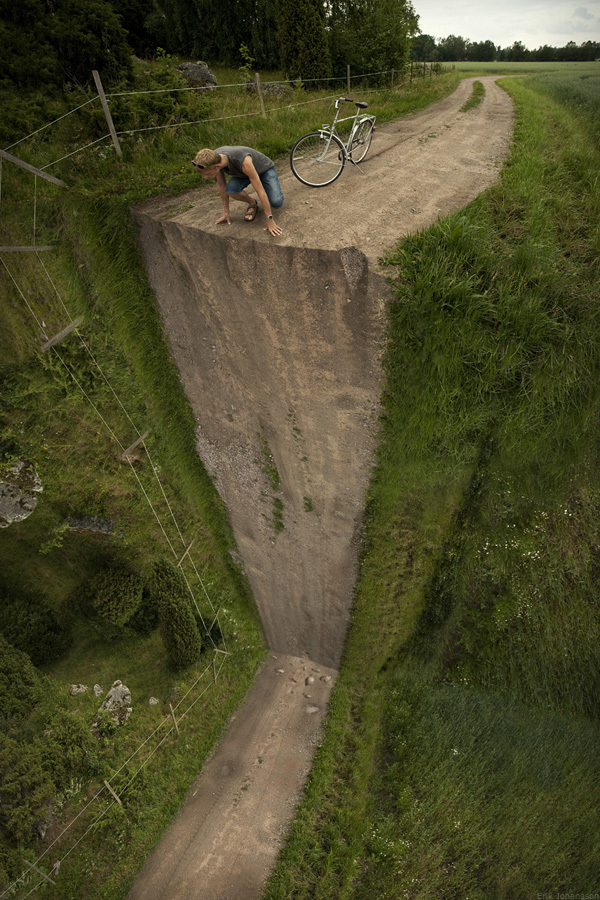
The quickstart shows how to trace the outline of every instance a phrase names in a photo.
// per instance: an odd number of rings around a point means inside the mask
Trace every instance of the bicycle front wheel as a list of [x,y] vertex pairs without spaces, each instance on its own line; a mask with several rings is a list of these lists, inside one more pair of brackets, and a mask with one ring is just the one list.
[[360,163],[365,157],[370,147],[374,129],[374,122],[370,119],[363,119],[359,124],[353,135],[350,150],[350,158],[355,163]]
[[306,185],[315,187],[326,186],[338,178],[344,167],[346,158],[343,144],[336,136],[321,132],[314,132],[303,136],[294,145],[290,154],[290,163],[292,171],[297,178]]

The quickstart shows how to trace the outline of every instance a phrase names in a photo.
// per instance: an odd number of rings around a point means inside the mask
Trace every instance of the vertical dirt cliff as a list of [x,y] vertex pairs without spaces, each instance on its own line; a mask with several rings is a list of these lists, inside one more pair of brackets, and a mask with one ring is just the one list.
[[272,651],[300,656],[306,653],[314,662],[337,668],[348,622],[356,572],[361,516],[370,470],[381,386],[380,359],[382,278],[371,272],[365,255],[353,248],[318,250],[234,237],[224,228],[219,234],[200,228],[183,215],[169,215],[155,203],[136,212],[142,250],[170,344],[197,421],[198,450],[227,507],[238,548]]

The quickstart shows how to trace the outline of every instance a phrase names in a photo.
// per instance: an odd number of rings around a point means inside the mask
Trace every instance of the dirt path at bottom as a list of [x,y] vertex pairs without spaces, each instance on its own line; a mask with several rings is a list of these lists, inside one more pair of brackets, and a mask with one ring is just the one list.
[[260,673],[243,706],[231,719],[225,740],[212,754],[174,822],[155,853],[149,857],[129,896],[129,900],[258,900],[280,848],[312,762],[336,672],[300,658],[273,655]]
[[252,900],[259,897],[299,798],[318,736],[332,682],[321,682],[319,672],[311,691],[302,683],[313,667],[331,675],[339,667],[357,574],[363,512],[376,443],[387,288],[377,266],[377,257],[403,236],[463,207],[496,180],[512,136],[512,103],[492,77],[482,77],[486,93],[480,107],[462,113],[474,79],[463,81],[453,95],[422,113],[378,128],[369,155],[359,170],[350,166],[331,187],[311,190],[294,179],[285,160],[278,166],[286,202],[275,218],[285,231],[276,241],[265,232],[262,212],[253,224],[244,224],[242,204],[235,204],[231,226],[215,226],[221,207],[216,189],[193,191],[180,197],[157,197],[134,210],[142,251],[170,347],[197,422],[198,451],[227,506],[241,563],[250,583],[272,653],[281,658],[270,660],[190,795],[174,825],[144,867],[129,900]]

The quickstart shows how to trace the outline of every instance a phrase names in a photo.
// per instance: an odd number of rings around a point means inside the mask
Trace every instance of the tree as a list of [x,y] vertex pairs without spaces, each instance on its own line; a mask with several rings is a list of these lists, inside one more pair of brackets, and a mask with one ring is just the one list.
[[418,16],[409,0],[333,0],[329,8],[328,29],[334,69],[343,71],[347,63],[362,73],[391,69],[403,70],[409,58],[411,40],[418,32]]
[[423,34],[418,34],[411,39],[411,58],[415,61],[430,61],[436,58],[438,53],[434,36]]
[[0,59],[0,81],[27,88],[62,88],[67,83],[88,84],[92,79],[92,69],[101,70],[104,83],[110,84],[129,74],[131,70],[131,54],[123,27],[108,0],[21,0],[17,4],[11,0],[0,0],[0,37],[2,48]]
[[450,35],[439,41],[438,45],[441,61],[458,61],[466,59],[468,41],[461,36]]
[[186,585],[180,570],[167,561],[161,561],[154,565],[151,588],[156,598],[158,608],[160,633],[166,650],[171,667],[177,670],[187,668],[197,660],[202,650],[202,642],[192,610]]
[[325,10],[320,0],[278,0],[278,30],[281,65],[287,75],[292,79],[315,80],[328,78],[331,74],[331,58],[325,28]]
[[496,57],[496,48],[494,42],[487,40],[488,41],[476,42],[467,44],[467,59],[471,61],[494,61]]

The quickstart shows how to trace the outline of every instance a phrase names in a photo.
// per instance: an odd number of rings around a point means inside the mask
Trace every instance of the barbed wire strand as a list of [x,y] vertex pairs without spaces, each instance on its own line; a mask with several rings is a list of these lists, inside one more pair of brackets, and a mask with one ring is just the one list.
[[51,166],[55,165],[60,162],[78,153],[90,148],[103,141],[110,137],[110,134],[106,134],[100,138],[90,143],[67,154],[59,159],[53,161],[40,168],[42,172],[43,171]]
[[[121,92],[105,93],[106,98],[133,96],[160,93],[172,93],[196,91],[207,91],[212,93],[213,91],[228,88],[241,87],[245,88],[249,85],[253,85],[257,84],[254,80],[250,79],[246,81],[221,85],[221,84],[198,86],[178,87]],[[337,81],[346,81],[347,76],[341,75],[326,78],[296,79],[288,79],[264,81],[261,82],[263,87],[267,85],[286,84],[293,85],[299,81],[303,84],[328,82]],[[363,75],[359,75],[351,76],[351,78],[360,78],[369,77],[373,75],[386,74],[393,70],[386,70],[378,73],[367,73]]]
[[87,105],[94,102],[100,98],[96,96],[73,109],[62,115],[33,132],[20,139],[7,147],[4,148],[5,152],[11,149],[29,138],[34,136],[59,121],[78,111]]
[[21,297],[25,303],[29,311],[35,320],[43,335],[44,332],[42,323],[35,313],[28,301],[5,262],[4,258],[0,255],[0,260],[13,282],[15,286]]
[[[122,452],[126,449],[96,405],[80,383],[70,368],[64,361],[56,347],[53,346],[52,350],[103,423],[107,430]],[[151,510],[176,561],[178,556],[158,514],[130,458],[127,458],[130,468]],[[188,579],[183,569],[179,567],[189,593],[192,599],[204,630],[214,649],[217,649],[215,642],[210,630],[207,626]],[[41,322],[34,312],[2,258],[2,262],[38,325],[42,328]],[[207,598],[214,615],[215,609],[211,601],[203,581],[194,564],[194,570],[201,584],[203,591]],[[177,523],[175,522],[178,531],[184,545],[185,541]],[[71,318],[62,298],[61,300],[68,317]],[[215,618],[222,634],[217,612]],[[172,516],[175,521],[170,505],[167,501]],[[157,473],[155,472],[158,481],[162,489]],[[149,456],[147,448],[145,448],[147,455]]]
[[[142,434],[135,424],[85,340],[77,329],[77,335],[82,345],[89,355],[138,437]],[[164,489],[155,465],[145,441],[142,444],[146,453],[154,474],[176,529],[185,548],[186,542]],[[39,254],[35,253],[52,287],[70,322],[73,321],[71,314]],[[215,608],[202,579],[193,561],[190,556],[190,561],[213,613],[215,615]],[[204,622],[196,603],[198,611],[205,628]],[[218,621],[218,614],[216,620]]]
[[[130,423],[139,437],[140,433],[88,346],[80,333],[76,330],[79,339],[88,352]],[[158,484],[184,548],[186,543],[167,497],[155,466],[145,442],[142,442]],[[177,554],[155,509],[130,459],[128,459],[130,467],[166,539],[175,559],[178,559]],[[64,362],[56,350],[57,355],[67,370],[72,376],[75,382],[95,411],[100,417],[114,439],[119,445],[121,452],[125,449],[96,406],[79,383],[68,366]],[[200,611],[195,595],[184,572],[180,567],[183,576],[205,631],[215,649],[216,645]],[[69,320],[73,321],[69,311],[41,259],[42,266],[62,305]],[[214,615],[215,610],[204,584],[194,564],[194,569]],[[215,619],[218,623],[218,613]]]

